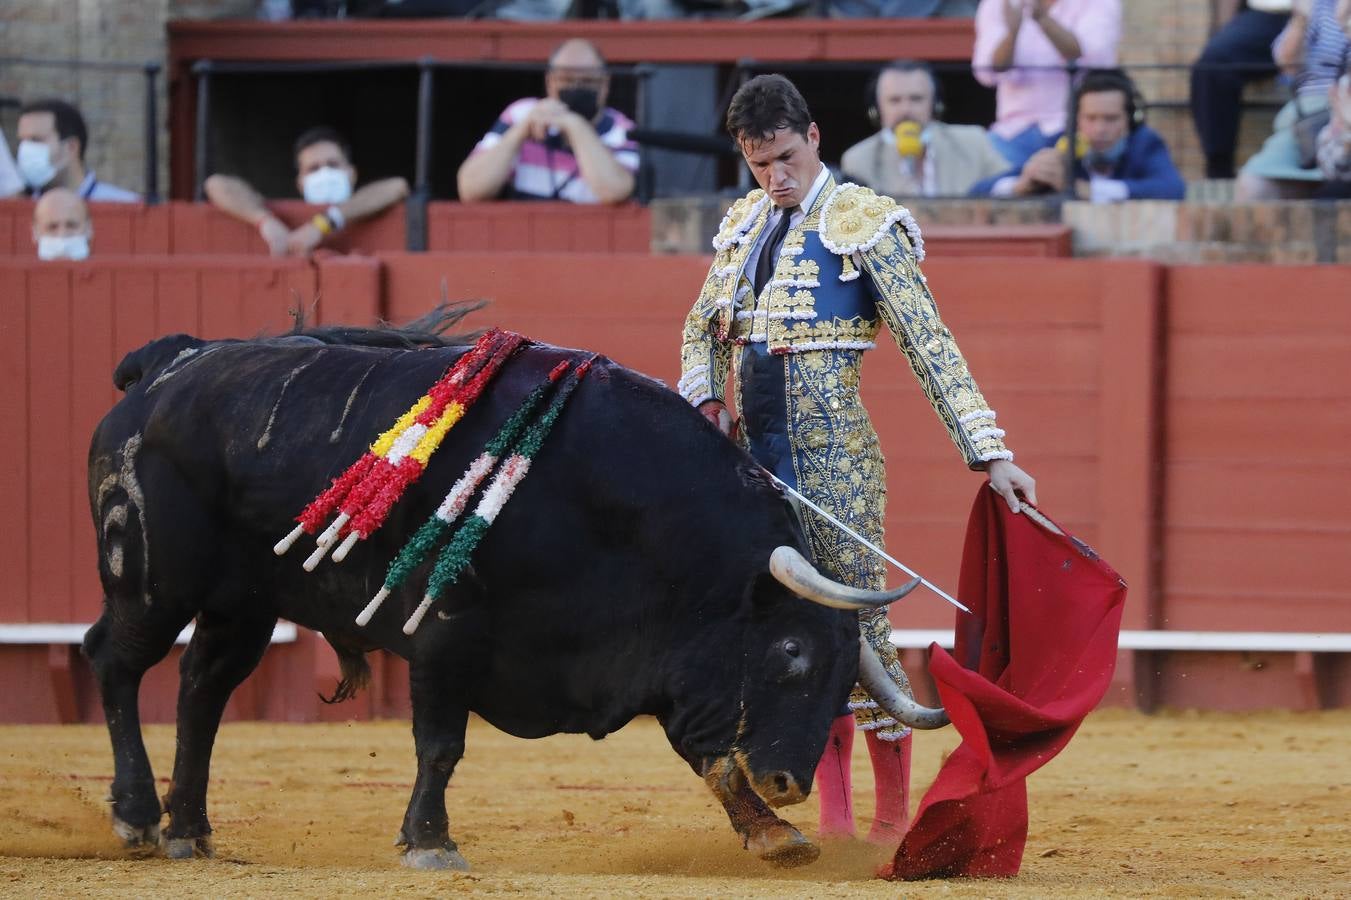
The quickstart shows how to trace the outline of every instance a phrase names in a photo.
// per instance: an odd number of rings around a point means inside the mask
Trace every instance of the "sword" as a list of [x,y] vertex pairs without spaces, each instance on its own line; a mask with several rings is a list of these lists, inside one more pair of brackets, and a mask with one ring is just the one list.
[[963,612],[971,614],[971,610],[956,599],[933,584],[913,570],[897,560],[872,542],[806,497],[765,468],[770,478],[783,489],[821,516],[828,520],[864,546],[912,577],[920,579],[921,584]]

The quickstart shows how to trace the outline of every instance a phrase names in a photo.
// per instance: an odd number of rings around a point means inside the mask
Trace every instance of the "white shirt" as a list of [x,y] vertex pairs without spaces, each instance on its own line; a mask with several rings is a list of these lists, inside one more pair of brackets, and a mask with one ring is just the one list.
[[[816,199],[830,177],[829,169],[822,163],[819,172],[810,188],[790,220],[790,228],[798,227],[814,204]],[[748,256],[742,272],[749,271],[754,272],[765,243],[781,220],[784,211],[776,206],[757,239],[756,245]]]
[[7,197],[17,194],[23,190],[24,185],[19,175],[4,134],[0,134],[0,197]]

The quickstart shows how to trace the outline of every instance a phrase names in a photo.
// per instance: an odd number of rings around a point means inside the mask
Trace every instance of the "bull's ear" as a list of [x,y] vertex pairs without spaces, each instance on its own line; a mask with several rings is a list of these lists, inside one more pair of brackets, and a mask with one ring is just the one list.
[[184,334],[175,334],[158,339],[127,354],[113,372],[113,381],[116,388],[124,392],[138,382],[172,362],[184,350],[198,348],[206,344],[204,340]]

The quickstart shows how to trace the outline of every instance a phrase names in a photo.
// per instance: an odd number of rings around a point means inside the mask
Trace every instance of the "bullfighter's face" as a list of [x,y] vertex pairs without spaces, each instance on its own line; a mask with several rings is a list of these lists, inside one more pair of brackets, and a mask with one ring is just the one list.
[[788,208],[801,205],[822,167],[819,153],[820,133],[815,122],[809,125],[805,136],[789,128],[781,128],[768,138],[762,140],[743,138],[740,142],[740,149],[759,187],[765,191],[777,207]]

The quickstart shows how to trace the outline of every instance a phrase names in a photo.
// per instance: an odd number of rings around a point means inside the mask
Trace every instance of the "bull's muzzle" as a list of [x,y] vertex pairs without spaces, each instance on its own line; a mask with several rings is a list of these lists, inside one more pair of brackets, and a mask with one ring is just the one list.
[[779,771],[751,780],[751,789],[770,806],[775,808],[799,803],[805,799],[805,794],[795,777],[785,771]]

